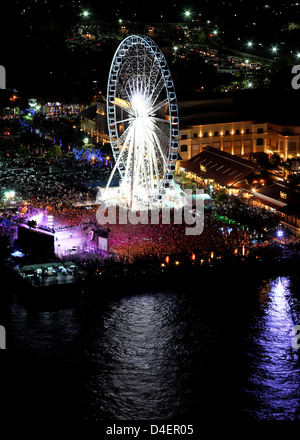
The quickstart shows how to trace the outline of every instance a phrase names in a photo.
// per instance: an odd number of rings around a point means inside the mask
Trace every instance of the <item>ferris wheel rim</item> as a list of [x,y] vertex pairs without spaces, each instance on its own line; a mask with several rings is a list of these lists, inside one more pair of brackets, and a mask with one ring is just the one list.
[[[118,130],[116,114],[117,84],[122,62],[129,50],[135,45],[140,45],[145,47],[149,52],[158,66],[161,77],[163,80],[163,86],[166,96],[165,100],[168,105],[169,117],[169,122],[166,121],[169,127],[168,131],[169,137],[166,159],[166,163],[163,175],[156,190],[151,196],[161,199],[173,178],[173,172],[175,171],[176,161],[178,157],[179,137],[179,124],[177,100],[174,85],[169,67],[165,58],[161,50],[152,39],[146,36],[134,35],[130,35],[123,40],[119,45],[115,53],[111,64],[107,88],[107,119],[109,135],[112,148],[112,152],[116,163],[120,154],[120,146]],[[122,176],[122,171],[118,168],[121,176]]]

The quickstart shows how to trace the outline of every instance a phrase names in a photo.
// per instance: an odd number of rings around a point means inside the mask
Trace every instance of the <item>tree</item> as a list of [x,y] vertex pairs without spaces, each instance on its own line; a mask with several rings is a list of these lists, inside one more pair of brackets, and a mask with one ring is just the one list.
[[27,155],[29,151],[28,147],[24,146],[20,146],[19,148],[19,152],[22,156],[26,156]]
[[270,158],[270,163],[274,165],[274,166],[278,166],[281,162],[281,159],[278,153],[274,153]]
[[50,147],[48,151],[48,154],[50,158],[55,158],[56,162],[58,158],[62,154],[61,147],[57,145],[54,145]]
[[206,36],[205,32],[201,31],[199,32],[193,33],[192,38],[192,42],[195,44],[203,44],[206,40]]
[[228,194],[224,191],[221,192],[216,195],[216,199],[217,203],[224,203],[228,201]]

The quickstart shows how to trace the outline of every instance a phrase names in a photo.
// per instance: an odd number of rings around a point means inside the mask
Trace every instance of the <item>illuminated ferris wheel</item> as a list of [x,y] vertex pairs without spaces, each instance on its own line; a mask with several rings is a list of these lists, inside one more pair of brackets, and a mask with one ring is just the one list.
[[131,208],[136,201],[148,205],[162,198],[172,186],[177,157],[179,133],[179,122],[177,101],[172,78],[164,55],[155,43],[148,37],[132,35],[124,39],[115,53],[110,70],[107,93],[107,117],[109,133],[115,164],[107,184],[106,189],[110,186],[114,174],[118,169],[120,177],[120,192],[126,199]]

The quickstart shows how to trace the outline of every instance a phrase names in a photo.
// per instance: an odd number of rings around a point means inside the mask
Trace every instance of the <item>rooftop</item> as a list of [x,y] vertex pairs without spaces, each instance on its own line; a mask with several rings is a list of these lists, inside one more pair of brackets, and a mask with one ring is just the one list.
[[210,147],[206,147],[202,152],[186,161],[181,161],[180,166],[193,173],[203,178],[212,179],[224,186],[230,186],[243,179],[253,173],[257,167],[257,164],[242,158],[238,157],[217,149]]

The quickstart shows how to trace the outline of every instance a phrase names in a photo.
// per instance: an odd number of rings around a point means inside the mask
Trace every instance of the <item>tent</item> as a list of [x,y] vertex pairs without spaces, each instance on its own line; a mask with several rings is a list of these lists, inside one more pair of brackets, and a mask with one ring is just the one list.
[[19,257],[21,258],[25,256],[25,254],[23,254],[23,253],[19,251],[16,251],[12,253],[11,256],[14,257]]

